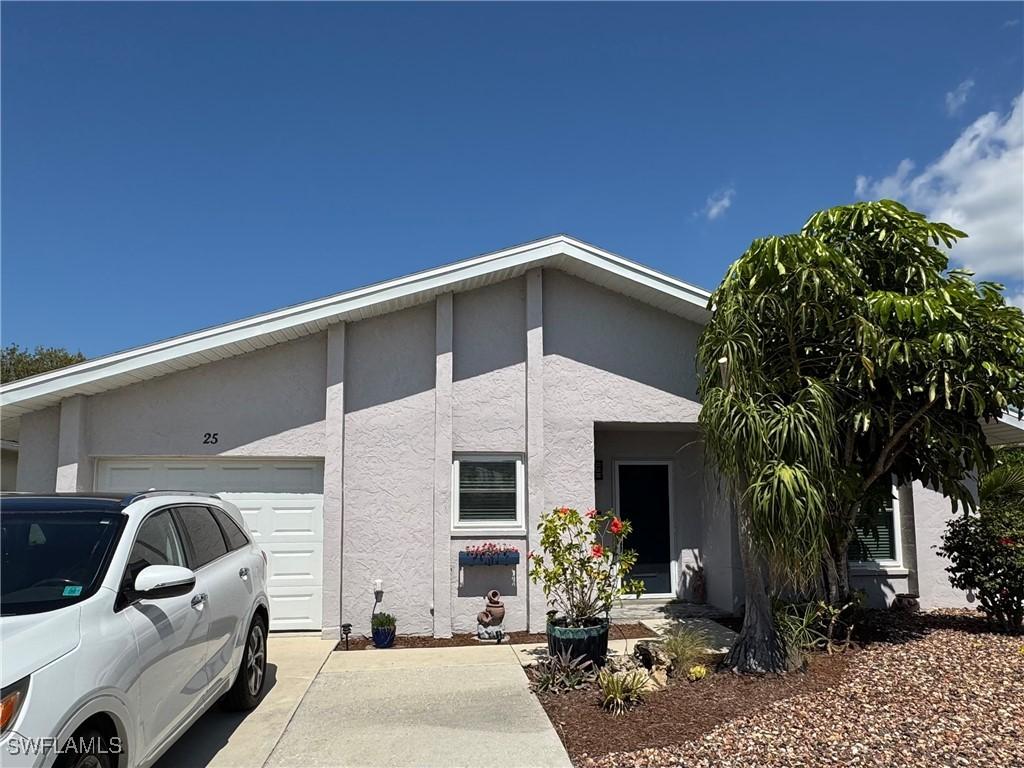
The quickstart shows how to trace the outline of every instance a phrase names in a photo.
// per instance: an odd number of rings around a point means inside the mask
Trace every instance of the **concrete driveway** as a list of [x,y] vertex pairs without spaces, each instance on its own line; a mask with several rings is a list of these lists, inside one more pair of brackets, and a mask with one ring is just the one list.
[[571,768],[570,760],[546,714],[531,692],[519,658],[509,645],[426,649],[352,651],[333,653],[311,685],[266,765],[275,767],[340,766],[355,768],[451,768],[496,762],[506,768]]
[[261,768],[270,755],[314,679],[335,645],[334,641],[325,641],[316,636],[292,636],[272,634],[268,638],[267,691],[259,705],[249,713],[226,712],[215,706],[195,723],[156,764],[153,768]]

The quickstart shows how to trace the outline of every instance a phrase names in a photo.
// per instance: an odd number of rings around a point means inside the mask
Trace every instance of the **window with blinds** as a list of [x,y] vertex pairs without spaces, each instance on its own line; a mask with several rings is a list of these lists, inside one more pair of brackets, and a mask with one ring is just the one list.
[[521,524],[520,508],[522,467],[522,461],[515,457],[491,457],[468,456],[455,458],[453,472],[458,484],[455,524],[465,526],[494,525],[502,527],[517,526]]
[[886,501],[871,508],[862,509],[855,523],[855,532],[848,551],[849,562],[895,562],[899,560],[897,549],[896,513],[897,514],[895,499],[891,497]]

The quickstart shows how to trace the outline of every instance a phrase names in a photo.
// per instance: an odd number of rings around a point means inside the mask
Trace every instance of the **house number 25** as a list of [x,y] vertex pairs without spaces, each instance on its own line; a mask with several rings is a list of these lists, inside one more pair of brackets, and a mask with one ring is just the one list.
[[218,437],[219,433],[212,433],[208,432],[203,434],[203,444],[218,444]]

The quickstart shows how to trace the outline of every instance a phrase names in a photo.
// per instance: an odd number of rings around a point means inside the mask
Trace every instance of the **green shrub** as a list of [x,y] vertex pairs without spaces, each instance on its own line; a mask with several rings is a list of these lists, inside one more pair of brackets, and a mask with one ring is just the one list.
[[827,643],[827,638],[823,630],[824,618],[824,604],[811,602],[804,604],[776,604],[774,611],[774,618],[777,631],[791,657],[800,662],[805,655],[825,647]]
[[535,691],[557,693],[561,691],[576,690],[584,687],[595,680],[594,668],[591,661],[584,656],[572,658],[566,650],[541,661],[528,671]]
[[371,620],[371,626],[373,629],[396,628],[396,618],[391,614],[382,612],[373,614]]
[[939,553],[950,559],[951,565],[945,569],[950,573],[950,581],[954,587],[976,593],[980,610],[1003,631],[1020,632],[1024,626],[1024,500],[1015,493],[997,494],[985,501],[979,513],[966,513],[951,520],[948,524]]
[[684,670],[705,659],[708,647],[708,638],[705,632],[698,629],[687,627],[681,627],[674,630],[666,636],[663,642],[664,648],[672,663],[672,670]]
[[624,672],[613,672],[607,669],[602,669],[598,676],[598,683],[603,697],[602,702],[604,708],[617,715],[622,713],[633,706],[641,702],[650,678],[646,672],[640,669]]

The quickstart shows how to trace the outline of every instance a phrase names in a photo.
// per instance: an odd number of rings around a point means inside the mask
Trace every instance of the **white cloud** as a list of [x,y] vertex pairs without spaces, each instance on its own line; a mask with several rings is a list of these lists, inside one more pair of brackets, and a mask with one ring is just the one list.
[[1015,17],[1014,19],[1010,19],[1004,22],[1002,26],[1004,28],[1011,28],[1016,26],[1020,24],[1020,19]]
[[871,199],[890,198],[899,200],[909,207],[924,212],[930,219],[944,221],[968,233],[970,237],[958,243],[950,253],[954,265],[968,267],[980,278],[999,281],[1008,285],[1016,303],[1024,304],[1024,103],[1024,93],[1014,99],[1009,114],[990,112],[976,119],[939,158],[918,173],[912,160],[903,159],[891,175],[878,179],[858,175],[855,186],[857,197]]
[[967,101],[970,90],[974,87],[975,82],[971,79],[967,79],[962,82],[952,91],[946,93],[945,99],[947,114],[951,116],[956,115],[960,111]]
[[721,192],[713,194],[707,198],[705,206],[696,215],[703,215],[709,220],[713,221],[724,215],[731,205],[735,196],[735,189],[731,187]]
[[1007,303],[1018,307],[1024,310],[1024,291],[1016,294],[1006,296]]

